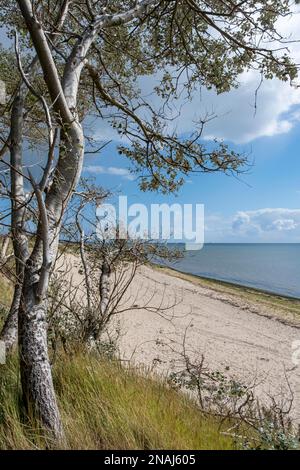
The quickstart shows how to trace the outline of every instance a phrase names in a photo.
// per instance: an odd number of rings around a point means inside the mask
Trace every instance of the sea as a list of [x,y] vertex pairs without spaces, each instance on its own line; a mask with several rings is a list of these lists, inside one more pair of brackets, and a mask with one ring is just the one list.
[[174,262],[166,263],[171,267],[179,271],[211,279],[219,280],[231,283],[254,288],[284,296],[296,298],[300,299],[300,243],[288,244],[227,244],[205,244],[201,250],[189,251],[184,251],[184,245],[180,245],[183,252],[183,258]]

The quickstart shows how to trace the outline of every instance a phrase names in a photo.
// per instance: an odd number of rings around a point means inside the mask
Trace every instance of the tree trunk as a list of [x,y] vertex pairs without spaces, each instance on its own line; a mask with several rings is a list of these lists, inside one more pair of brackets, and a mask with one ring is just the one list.
[[38,418],[45,429],[51,432],[56,441],[61,442],[64,436],[53,384],[50,362],[48,357],[47,336],[47,300],[37,303],[35,290],[36,286],[35,282],[35,274],[29,270],[26,270],[23,293],[19,313],[19,348],[21,379],[24,402],[28,412]]
[[[54,61],[46,35],[35,15],[32,8],[32,3],[28,0],[17,0],[18,4],[27,26],[41,66],[54,109],[59,117],[60,131],[60,149],[58,162],[54,172],[53,183],[46,197],[45,208],[47,215],[47,243],[49,247],[47,254],[47,267],[49,271],[56,258],[62,219],[72,193],[78,182],[82,168],[84,153],[84,138],[82,128],[76,113],[76,101],[81,72],[84,65],[84,57],[88,51],[78,48],[79,66],[72,55],[66,63],[62,85],[56,65]],[[25,402],[29,410],[33,409],[45,427],[50,431],[58,441],[62,438],[62,427],[54,390],[47,346],[47,293],[49,276],[44,276],[46,240],[43,236],[43,221],[40,213],[38,230],[34,248],[26,264],[21,303],[19,311],[19,341],[22,387]],[[68,2],[64,2],[64,9],[68,7]]]
[[[42,290],[44,294],[43,298],[39,298],[41,277],[41,270],[43,263],[43,226],[40,218],[35,245],[31,255],[26,263],[21,303],[19,313],[19,343],[21,378],[24,401],[27,409],[33,411],[47,430],[51,432],[54,438],[60,442],[63,438],[63,430],[54,390],[50,363],[48,354],[47,337],[47,302],[48,276]],[[83,136],[81,125],[75,121],[70,127],[66,135],[62,132],[59,158],[52,185],[46,199],[46,207],[48,218],[48,235],[50,242],[48,258],[53,266],[57,255],[60,229],[65,208],[78,181],[81,172],[84,153]]]
[[13,300],[7,317],[0,335],[0,340],[4,342],[6,347],[6,353],[10,352],[15,346],[17,341],[18,323],[18,312],[19,308],[22,289],[22,285],[16,284],[15,286]]
[[[23,151],[22,147],[24,120],[23,116],[24,110],[24,103],[27,93],[26,85],[22,84],[17,95],[14,100],[11,115],[10,150],[11,174],[11,203],[12,219],[11,223],[12,229],[12,234],[15,262],[15,271],[16,277],[14,294],[12,304],[2,331],[0,337],[1,340],[5,342],[7,351],[11,350],[15,344],[17,339],[18,317],[18,312],[22,289],[24,271],[25,263],[28,257],[28,242],[27,237],[24,231],[24,222],[26,210],[25,201],[23,170]],[[36,64],[34,61],[32,65],[34,71]]]
[[3,239],[1,249],[0,262],[5,262],[6,257],[9,244],[10,239],[9,236],[5,236]]
[[99,286],[100,294],[100,309],[101,317],[104,317],[107,311],[108,306],[109,302],[111,283],[111,272],[110,265],[107,259],[104,258],[103,262],[102,262],[100,278]]

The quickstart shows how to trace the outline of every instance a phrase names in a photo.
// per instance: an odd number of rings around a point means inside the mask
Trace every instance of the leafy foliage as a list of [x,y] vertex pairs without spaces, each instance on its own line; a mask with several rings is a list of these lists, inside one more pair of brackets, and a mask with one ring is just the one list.
[[[89,68],[83,70],[77,103],[81,119],[95,115],[110,123],[122,137],[125,143],[120,146],[119,151],[130,160],[132,170],[141,175],[140,184],[143,190],[177,191],[190,171],[212,171],[235,172],[242,171],[246,163],[245,157],[229,150],[225,144],[216,142],[213,149],[207,149],[202,140],[203,127],[212,116],[201,116],[191,136],[186,137],[174,131],[174,104],[178,98],[192,99],[194,90],[202,86],[223,93],[238,85],[239,74],[245,70],[255,69],[266,79],[276,78],[293,81],[297,74],[297,68],[288,55],[286,43],[277,30],[277,20],[292,13],[289,0],[246,1],[188,0],[157,0],[149,3],[149,7],[131,20],[100,28],[87,55]],[[63,29],[56,32],[55,23],[63,3],[52,0],[33,0],[33,11],[47,33],[57,67],[63,78],[64,68],[85,36],[102,17],[110,19],[135,7],[137,2],[130,0],[119,0],[112,2],[94,1],[92,10],[88,1],[70,3],[68,13]],[[0,23],[5,24],[7,34],[12,37],[16,27],[21,39],[22,55],[26,57],[25,64],[34,54],[30,39],[20,13],[15,9],[15,2],[5,0],[0,15]],[[32,98],[28,103],[27,128],[37,127],[41,141],[44,137],[41,104]],[[9,60],[1,59],[3,75],[10,82],[11,94],[16,84],[17,71],[11,67],[12,53]],[[154,83],[152,92],[149,97],[144,97],[139,88],[140,77],[152,77]],[[48,94],[37,76],[35,83],[43,93]],[[158,108],[152,105],[156,95],[162,105]],[[58,43],[53,45],[50,34],[54,33]],[[93,139],[90,135],[89,143],[93,144]]]

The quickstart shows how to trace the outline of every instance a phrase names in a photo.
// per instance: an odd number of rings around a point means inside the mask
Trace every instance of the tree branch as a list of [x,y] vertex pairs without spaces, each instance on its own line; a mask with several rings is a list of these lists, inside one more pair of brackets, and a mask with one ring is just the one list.
[[43,260],[37,289],[36,294],[37,299],[40,303],[42,301],[48,288],[49,273],[51,265],[50,256],[49,229],[48,219],[47,212],[45,204],[42,193],[39,187],[30,172],[28,170],[29,177],[33,188],[36,195],[40,216],[41,223],[40,224],[40,235],[42,239],[43,245]]
[[66,101],[57,69],[45,34],[41,24],[37,20],[32,10],[32,5],[30,0],[17,0],[35,48],[44,74],[44,78],[49,90],[53,106],[56,111],[65,124],[71,124],[74,119]]

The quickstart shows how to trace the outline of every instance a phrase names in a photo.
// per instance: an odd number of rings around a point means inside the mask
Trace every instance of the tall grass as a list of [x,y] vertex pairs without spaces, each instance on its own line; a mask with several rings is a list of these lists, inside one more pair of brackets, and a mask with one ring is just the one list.
[[[186,396],[169,388],[162,380],[156,380],[129,368],[122,367],[120,363],[79,353],[72,357],[61,356],[54,368],[54,378],[66,434],[66,448],[72,449],[230,449],[234,447],[232,440],[227,436],[222,435],[219,430],[219,424],[215,419],[204,417],[193,402]],[[20,392],[17,361],[13,357],[6,366],[0,366],[0,449],[43,449],[51,446],[51,441],[47,439],[34,421],[24,417],[20,403]]]

